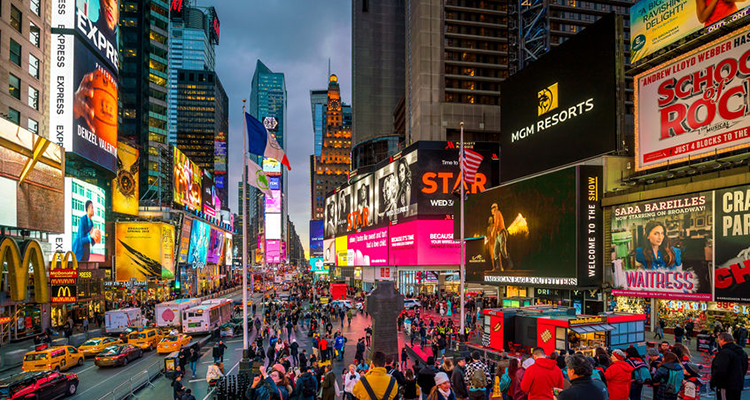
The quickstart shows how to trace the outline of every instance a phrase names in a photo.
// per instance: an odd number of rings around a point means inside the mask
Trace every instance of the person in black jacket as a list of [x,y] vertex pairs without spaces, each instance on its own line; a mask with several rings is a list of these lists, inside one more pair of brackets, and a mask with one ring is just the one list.
[[571,385],[568,389],[561,391],[557,397],[557,400],[605,400],[606,386],[600,381],[591,379],[593,367],[583,355],[577,354],[568,357],[566,360],[566,366],[567,372]]
[[434,358],[431,355],[426,361],[426,365],[421,369],[417,375],[417,382],[420,387],[422,395],[422,399],[426,400],[435,384],[435,376],[438,371],[435,366]]
[[182,383],[182,375],[177,375],[176,379],[174,380],[172,384],[173,390],[173,396],[175,400],[180,400],[185,393],[185,389]]
[[471,357],[464,358],[460,358],[455,366],[451,375],[451,384],[452,388],[457,400],[465,400],[469,397],[468,393],[468,389],[466,385],[464,377],[465,373],[465,369],[467,362],[472,362]]
[[748,359],[746,354],[742,348],[735,343],[732,335],[726,332],[722,332],[718,334],[718,343],[720,349],[712,362],[711,369],[711,374],[710,387],[716,390],[717,400],[739,400],[744,384],[744,378],[747,372],[748,366]]
[[219,340],[217,344],[215,344],[212,350],[212,354],[215,363],[219,361],[223,363],[224,359],[223,361],[224,352],[227,347],[223,342],[223,340]]

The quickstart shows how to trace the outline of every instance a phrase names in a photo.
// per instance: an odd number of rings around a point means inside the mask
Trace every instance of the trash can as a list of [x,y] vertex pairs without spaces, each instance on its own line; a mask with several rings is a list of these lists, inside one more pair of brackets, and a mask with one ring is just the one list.
[[172,379],[174,378],[176,367],[178,363],[179,352],[176,351],[169,354],[164,358],[164,373],[166,378]]

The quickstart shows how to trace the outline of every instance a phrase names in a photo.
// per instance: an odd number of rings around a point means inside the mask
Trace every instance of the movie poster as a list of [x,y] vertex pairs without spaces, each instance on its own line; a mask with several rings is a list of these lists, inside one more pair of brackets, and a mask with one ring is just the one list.
[[174,202],[179,205],[186,206],[191,210],[197,211],[201,211],[203,198],[201,189],[202,181],[202,173],[200,168],[196,165],[183,153],[177,148],[173,146],[173,175],[174,179],[173,194]]
[[344,186],[337,192],[335,196],[337,203],[336,232],[339,235],[348,233],[348,218],[352,208],[352,186]]
[[412,217],[416,217],[418,208],[417,193],[413,193],[413,180],[417,178],[417,160],[418,152],[415,147],[410,153],[394,156],[392,162],[375,171],[374,176],[375,189],[374,194],[374,216],[376,225],[380,226],[402,222]]
[[715,288],[714,301],[740,302],[745,303],[750,302],[750,186],[742,186],[734,188],[719,190],[714,193],[717,204],[715,208],[715,264]]
[[324,235],[324,221],[318,220],[311,220],[309,224],[309,232],[310,236],[309,240],[310,256],[313,257],[322,257],[323,253]]
[[712,282],[711,278],[713,246],[713,192],[703,192],[613,207],[612,214],[611,231],[613,260],[612,264],[613,286],[612,294],[629,296],[708,301],[712,299]]
[[328,239],[334,238],[336,236],[337,226],[337,212],[336,214],[337,197],[335,194],[330,196],[326,197],[325,203],[324,228],[325,238]]
[[353,208],[348,218],[347,231],[357,231],[361,229],[370,227],[374,223],[374,219],[372,213],[374,183],[372,173],[353,183],[353,190],[352,194],[354,198]]
[[112,199],[113,211],[120,213],[134,215],[138,215],[139,199],[139,150],[122,142],[118,142],[117,147],[117,175],[112,184]]
[[121,282],[133,279],[140,281],[151,279],[174,279],[174,227],[168,224],[156,223],[138,222],[136,223],[116,223],[116,250],[115,264],[116,280]]
[[222,256],[223,251],[224,239],[224,234],[222,231],[215,229],[211,229],[207,259],[207,264],[219,264]]

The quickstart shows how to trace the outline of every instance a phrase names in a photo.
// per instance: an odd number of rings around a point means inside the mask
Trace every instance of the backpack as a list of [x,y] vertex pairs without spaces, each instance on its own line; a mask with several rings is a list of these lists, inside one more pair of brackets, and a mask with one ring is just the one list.
[[470,379],[471,385],[475,388],[486,388],[487,384],[487,380],[486,375],[484,370],[481,366],[477,366],[473,371]]
[[506,369],[503,375],[501,376],[499,386],[500,392],[506,392],[509,388],[512,382],[512,381],[508,374],[508,370]]
[[652,380],[652,376],[648,369],[645,365],[641,365],[633,370],[632,375],[634,380],[636,384],[641,385],[645,384],[647,382]]
[[668,377],[665,389],[666,394],[671,395],[678,395],[684,379],[684,373],[682,369],[676,370],[671,370],[671,368],[668,372]]
[[304,398],[307,398],[314,397],[316,393],[315,392],[315,383],[311,377],[306,377],[302,386],[302,394]]

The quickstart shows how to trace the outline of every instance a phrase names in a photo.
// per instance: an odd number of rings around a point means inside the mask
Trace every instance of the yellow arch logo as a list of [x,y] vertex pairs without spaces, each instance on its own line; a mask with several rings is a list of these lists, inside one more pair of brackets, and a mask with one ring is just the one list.
[[27,296],[26,289],[28,281],[29,268],[33,271],[35,301],[38,303],[44,303],[49,302],[50,295],[46,277],[45,264],[43,253],[39,242],[33,239],[24,241],[20,247],[15,240],[9,237],[2,237],[0,240],[0,262],[6,262],[8,266],[8,274],[11,300],[16,301],[27,301]]

